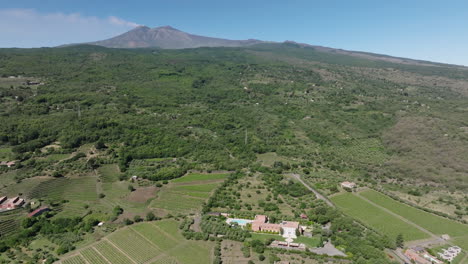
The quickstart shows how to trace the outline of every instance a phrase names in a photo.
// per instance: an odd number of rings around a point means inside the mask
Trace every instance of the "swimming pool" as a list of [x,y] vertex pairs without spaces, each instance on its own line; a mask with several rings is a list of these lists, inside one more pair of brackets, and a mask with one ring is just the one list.
[[253,222],[253,220],[243,219],[237,219],[229,218],[225,221],[229,224],[237,223],[238,225],[243,226],[244,226],[249,223]]

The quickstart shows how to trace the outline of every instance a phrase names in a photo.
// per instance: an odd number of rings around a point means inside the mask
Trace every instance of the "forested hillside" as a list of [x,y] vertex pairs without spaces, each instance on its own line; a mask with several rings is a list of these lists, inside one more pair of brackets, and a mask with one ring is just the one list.
[[[134,186],[114,183],[120,179],[128,179],[132,176],[156,182],[178,178],[190,171],[260,171],[265,168],[298,172],[321,192],[328,195],[336,193],[339,182],[347,180],[385,192],[401,200],[459,221],[468,220],[468,109],[466,103],[468,92],[468,68],[426,62],[418,64],[400,64],[330,52],[325,52],[292,43],[262,44],[241,48],[205,48],[178,50],[140,49],[110,49],[88,45],[59,48],[25,49],[0,49],[0,161],[17,161],[14,168],[0,167],[0,191],[6,195],[24,194],[30,198],[55,204],[66,216],[70,216],[69,205],[61,199],[88,201],[117,197],[118,193],[105,193],[112,188],[131,193]],[[71,211],[81,216],[106,214],[104,209],[88,209],[90,202],[75,204]],[[96,193],[82,193],[67,197],[80,184]],[[128,218],[146,210],[131,204]],[[117,207],[108,217],[115,221],[122,212]],[[117,204],[112,200],[101,207],[111,210]],[[75,240],[71,239],[64,251],[72,250]],[[57,190],[61,193],[47,194],[44,190]],[[92,179],[103,186],[96,189]]]

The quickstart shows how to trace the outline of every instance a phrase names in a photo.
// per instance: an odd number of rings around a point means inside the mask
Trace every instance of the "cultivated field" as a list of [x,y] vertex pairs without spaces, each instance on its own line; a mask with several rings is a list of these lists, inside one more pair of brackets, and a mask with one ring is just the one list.
[[454,239],[454,243],[468,250],[468,225],[466,225],[423,211],[396,201],[389,197],[373,190],[367,190],[359,193],[364,197],[381,206],[403,217],[424,228],[437,235],[448,234]]
[[89,263],[103,264],[108,263],[118,264],[137,263],[160,264],[202,264],[211,263],[213,242],[185,240],[179,232],[178,226],[178,222],[171,220],[164,220],[155,222],[147,222],[133,225],[119,230],[106,237],[99,242],[95,243],[90,246],[71,253],[63,259],[60,263],[67,264],[77,264],[86,262],[77,262],[85,260]]
[[370,204],[364,200],[351,193],[344,193],[333,197],[331,199],[335,204],[347,214],[359,220],[365,224],[390,237],[395,239],[398,234],[403,234],[405,240],[408,241],[429,238],[429,235],[426,234],[400,219],[386,212],[381,209]]
[[169,213],[180,213],[184,214],[191,213],[196,213],[201,207],[204,201],[210,197],[212,191],[227,177],[227,174],[189,174],[187,175],[172,181],[168,184],[163,186],[161,190],[158,194],[158,197],[151,202],[150,207],[154,209],[159,210],[162,215]]

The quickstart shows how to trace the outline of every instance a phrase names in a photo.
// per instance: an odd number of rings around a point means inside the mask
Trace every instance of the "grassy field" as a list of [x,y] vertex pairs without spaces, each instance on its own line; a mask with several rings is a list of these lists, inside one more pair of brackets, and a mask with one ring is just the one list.
[[159,214],[174,213],[180,213],[184,214],[189,213],[194,213],[200,209],[204,201],[210,196],[212,191],[220,184],[227,175],[228,174],[190,174],[174,180],[168,184],[163,186],[161,190],[158,194],[158,197],[151,202],[150,207],[156,209],[163,210]]
[[393,239],[395,239],[397,235],[401,233],[406,241],[416,240],[428,238],[429,236],[411,225],[392,215],[370,204],[364,200],[350,193],[345,193],[332,197],[331,199],[335,204],[347,214],[357,219],[380,232],[387,235]]
[[69,264],[82,263],[75,261],[85,260],[89,263],[97,264],[112,263],[120,264],[135,263],[143,263],[166,264],[174,263],[183,264],[205,264],[211,262],[212,255],[211,250],[214,245],[213,242],[185,240],[179,232],[178,226],[178,222],[171,220],[164,220],[155,222],[147,222],[138,224],[118,230],[105,238],[103,240],[83,249],[79,250],[73,252],[62,260],[62,264]]
[[229,175],[227,174],[215,174],[217,173],[208,174],[192,173],[179,178],[172,180],[173,183],[179,183],[188,182],[201,181],[214,180],[218,180],[226,178]]
[[11,150],[11,148],[5,147],[0,147],[0,160],[10,160],[12,158],[13,154]]
[[468,226],[461,223],[450,220],[418,209],[404,204],[394,200],[391,198],[378,192],[371,190],[367,190],[359,193],[364,197],[385,208],[413,222],[437,235],[448,234],[452,237],[455,244],[467,250],[468,250]]

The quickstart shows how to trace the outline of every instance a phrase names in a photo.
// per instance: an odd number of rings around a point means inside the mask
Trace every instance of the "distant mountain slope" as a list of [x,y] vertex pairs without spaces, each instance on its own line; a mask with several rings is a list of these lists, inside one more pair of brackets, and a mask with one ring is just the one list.
[[[256,40],[258,39],[238,40],[232,40],[195,35],[181,31],[170,26],[166,26],[151,28],[144,26],[139,26],[127,32],[109,39],[87,43],[84,44],[96,45],[111,48],[146,48],[155,47],[165,49],[178,49],[208,47],[247,47],[260,44],[271,45],[281,44],[279,42]],[[323,54],[334,55],[346,55],[372,61],[382,61],[392,63],[423,66],[432,66],[453,67],[466,69],[466,67],[458,65],[450,65],[426,61],[403,58],[386,55],[357,51],[351,51],[314,45],[299,43],[292,41],[285,41],[282,44],[295,47],[315,50]]]
[[111,48],[136,48],[157,47],[165,49],[180,49],[187,48],[210,47],[239,47],[262,43],[263,41],[253,39],[245,40],[232,40],[193,35],[168,26],[152,28],[141,26],[136,28],[118,36],[105,40],[88,43]]

